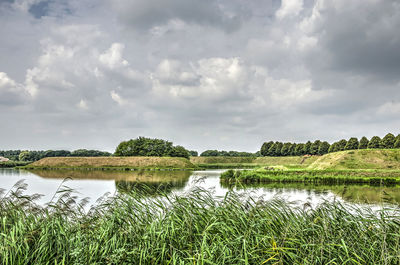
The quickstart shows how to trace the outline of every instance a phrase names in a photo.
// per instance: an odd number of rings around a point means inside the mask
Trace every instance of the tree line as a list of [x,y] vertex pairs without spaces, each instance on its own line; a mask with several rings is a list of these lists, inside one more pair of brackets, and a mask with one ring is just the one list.
[[400,148],[400,134],[395,137],[392,133],[387,133],[382,139],[378,136],[373,136],[370,140],[364,136],[359,140],[355,136],[347,140],[343,139],[332,144],[330,144],[326,141],[317,140],[313,142],[309,141],[305,143],[295,143],[285,142],[287,143],[268,141],[270,142],[264,142],[261,148],[260,152],[262,156],[290,156],[313,155],[323,155],[328,153],[347,150],[366,149],[374,149],[381,148],[385,149]]
[[174,146],[172,142],[160,139],[156,139],[143,137],[139,137],[137,138],[122,142],[118,145],[114,154],[116,156],[156,156],[161,157],[165,156],[172,157],[181,157],[188,158],[192,155],[198,153],[195,151],[190,151],[181,146]]
[[200,156],[205,157],[223,156],[224,157],[255,157],[260,156],[260,152],[254,153],[249,152],[231,151],[226,151],[210,150],[206,150],[200,154]]
[[62,150],[52,150],[40,151],[18,150],[8,150],[0,151],[0,155],[9,159],[13,161],[37,161],[43,158],[50,157],[92,157],[107,156],[111,156],[111,153],[97,150],[78,149],[74,151]]

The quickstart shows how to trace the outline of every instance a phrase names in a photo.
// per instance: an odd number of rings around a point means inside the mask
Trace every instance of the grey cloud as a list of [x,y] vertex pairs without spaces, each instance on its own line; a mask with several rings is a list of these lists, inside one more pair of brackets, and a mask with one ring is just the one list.
[[332,141],[353,136],[382,135],[389,131],[397,132],[399,126],[400,96],[398,45],[399,5],[394,1],[305,0],[299,14],[278,18],[276,14],[282,5],[280,0],[244,2],[240,0],[172,1],[94,1],[87,0],[51,1],[30,1],[30,9],[16,8],[16,3],[2,1],[0,5],[0,30],[0,72],[7,74],[8,82],[0,88],[0,117],[5,123],[0,131],[0,144],[2,149],[11,148],[92,148],[113,150],[119,141],[143,135],[168,139],[198,151],[210,148],[256,151],[264,140],[301,141],[320,139]]
[[240,26],[241,20],[240,16],[236,14],[229,15],[224,13],[219,6],[217,1],[213,0],[196,1],[194,0],[171,0],[167,1],[147,0],[136,0],[132,1],[122,0],[117,0],[114,4],[119,16],[123,22],[134,28],[143,29],[147,30],[155,26],[159,26],[165,24],[170,20],[177,19],[190,23],[192,23],[221,27],[228,31],[232,31],[236,29]]

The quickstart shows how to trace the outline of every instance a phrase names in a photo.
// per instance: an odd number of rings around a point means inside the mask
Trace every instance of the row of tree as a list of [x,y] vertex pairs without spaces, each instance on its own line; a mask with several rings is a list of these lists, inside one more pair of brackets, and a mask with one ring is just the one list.
[[90,157],[107,156],[111,156],[112,154],[108,152],[101,151],[95,150],[79,149],[74,151],[62,150],[55,150],[39,151],[17,150],[10,150],[0,151],[0,155],[14,161],[36,161],[48,157]]
[[128,141],[121,142],[117,147],[115,153],[116,156],[157,156],[161,157],[165,156],[174,157],[182,157],[189,158],[190,155],[198,152],[188,150],[181,146],[174,146],[172,142],[160,139],[155,139],[143,137],[139,137]]
[[400,148],[400,134],[395,137],[392,133],[388,133],[382,140],[379,136],[374,136],[369,141],[366,137],[362,137],[359,141],[356,137],[353,137],[348,140],[343,139],[332,144],[324,141],[317,140],[313,142],[309,141],[306,143],[290,143],[274,142],[272,141],[263,143],[260,152],[262,156],[289,156],[312,155],[323,155],[328,153],[346,150],[351,150],[372,148],[386,148],[384,149]]
[[230,157],[253,157],[260,156],[260,152],[254,153],[247,152],[231,151],[226,151],[210,150],[206,150],[200,154],[200,156],[207,157],[219,156]]

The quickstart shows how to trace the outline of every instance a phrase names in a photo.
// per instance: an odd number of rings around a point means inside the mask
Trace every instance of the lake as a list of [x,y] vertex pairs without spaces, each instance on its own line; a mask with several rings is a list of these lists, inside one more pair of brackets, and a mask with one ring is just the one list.
[[26,193],[30,195],[36,193],[45,195],[37,202],[43,205],[51,200],[62,185],[66,186],[74,190],[77,197],[81,199],[89,197],[89,204],[93,204],[98,198],[106,194],[112,195],[118,192],[128,192],[134,189],[138,191],[145,190],[148,194],[173,193],[183,196],[192,189],[198,187],[211,191],[216,198],[222,198],[228,191],[233,190],[245,197],[267,200],[279,197],[296,205],[302,205],[306,204],[314,207],[323,202],[339,201],[350,204],[368,204],[374,207],[389,203],[397,206],[400,202],[400,195],[398,187],[386,187],[361,185],[335,186],[324,185],[320,186],[300,184],[281,184],[277,183],[240,186],[232,186],[220,182],[219,177],[223,170],[190,171],[109,171],[87,170],[83,171],[73,170],[34,170],[30,171],[15,169],[0,169],[0,188],[7,192],[12,189],[16,182],[22,180],[28,185]]

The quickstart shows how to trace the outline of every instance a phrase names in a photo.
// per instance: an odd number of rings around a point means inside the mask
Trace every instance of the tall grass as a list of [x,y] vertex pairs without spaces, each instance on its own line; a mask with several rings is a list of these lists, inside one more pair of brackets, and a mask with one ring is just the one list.
[[138,194],[121,194],[108,198],[103,198],[86,212],[85,201],[77,202],[70,189],[62,187],[56,197],[47,207],[39,207],[34,203],[38,196],[27,196],[23,193],[27,186],[19,182],[12,191],[2,195],[0,202],[0,264],[7,264],[398,264],[400,260],[400,210],[377,213],[368,210],[357,208],[349,209],[338,203],[332,204],[323,204],[314,210],[306,205],[302,208],[295,208],[280,200],[266,201],[242,200],[236,193],[229,193],[223,198],[215,199],[210,192],[196,188],[185,196],[165,195],[150,199]]

